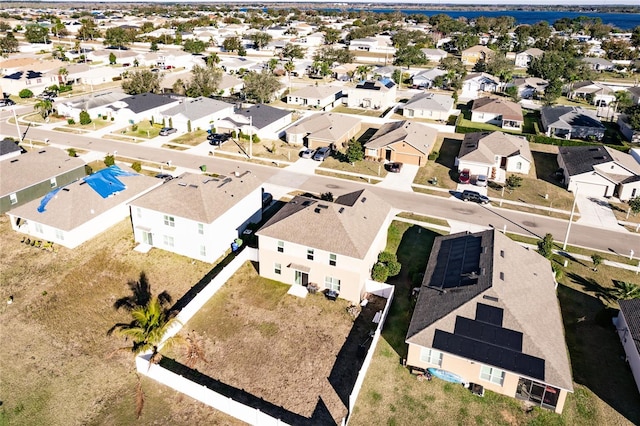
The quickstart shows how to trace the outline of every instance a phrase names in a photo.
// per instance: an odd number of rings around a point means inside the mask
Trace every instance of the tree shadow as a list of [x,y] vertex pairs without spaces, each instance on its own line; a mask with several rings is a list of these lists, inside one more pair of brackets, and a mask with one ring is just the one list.
[[582,276],[575,273],[568,273],[566,277],[574,283],[580,286],[587,292],[591,293],[599,300],[604,304],[609,303],[612,299],[610,289],[606,288],[601,285],[595,280],[591,278],[587,278]]
[[537,179],[542,180],[560,188],[564,188],[560,179],[563,175],[557,175],[556,172],[558,170],[557,155],[552,153],[534,151],[532,154],[535,166],[536,176]]
[[[131,291],[131,295],[125,296],[116,300],[113,306],[116,310],[123,309],[130,312],[136,308],[146,306],[152,297],[151,287],[145,272],[141,271],[138,281],[130,280],[127,284]],[[169,304],[172,302],[172,298],[166,290],[157,295],[159,302],[164,306]]]

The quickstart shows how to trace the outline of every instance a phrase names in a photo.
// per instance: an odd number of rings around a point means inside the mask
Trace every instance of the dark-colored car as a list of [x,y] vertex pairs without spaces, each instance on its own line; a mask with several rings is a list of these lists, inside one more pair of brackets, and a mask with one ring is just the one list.
[[273,198],[272,194],[267,192],[263,192],[262,197],[262,207],[265,208],[269,206],[273,200]]
[[465,184],[469,184],[470,182],[470,170],[468,169],[464,169],[460,172],[459,177],[459,183]]
[[210,145],[217,146],[221,145],[225,142],[230,138],[229,134],[218,133],[214,133],[207,136],[207,140],[208,140]]
[[461,197],[463,201],[471,201],[482,204],[486,204],[490,202],[490,200],[488,197],[481,194],[475,191],[465,190],[462,193]]
[[392,173],[399,173],[401,170],[403,166],[403,163],[401,162],[391,162],[386,165],[387,170]]
[[331,153],[331,148],[327,146],[328,147],[322,147],[317,150],[313,156],[313,160],[318,161],[323,161],[327,158],[328,158]]
[[177,132],[177,129],[170,127],[165,127],[161,129],[159,133],[160,136],[167,136],[169,135]]
[[15,105],[15,102],[13,100],[9,99],[0,99],[0,107],[10,106]]
[[155,176],[155,177],[161,179],[163,179],[166,183],[174,178],[172,175],[163,173],[160,173]]

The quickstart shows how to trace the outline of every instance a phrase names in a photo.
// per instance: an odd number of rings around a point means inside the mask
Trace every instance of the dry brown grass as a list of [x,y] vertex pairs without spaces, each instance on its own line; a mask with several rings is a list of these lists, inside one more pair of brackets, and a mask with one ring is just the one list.
[[[122,339],[106,336],[106,331],[117,322],[127,321],[127,314],[113,310],[113,301],[128,294],[127,281],[138,279],[141,272],[145,271],[155,292],[166,290],[177,299],[211,269],[210,265],[155,249],[146,255],[135,252],[129,221],[124,221],[74,250],[58,247],[54,253],[21,244],[21,237],[10,229],[8,218],[4,215],[0,220],[0,244],[3,248],[3,258],[0,264],[1,292],[3,301],[13,294],[14,304],[0,304],[0,329],[2,369],[0,424],[24,425],[135,424],[135,369],[132,355],[128,352],[108,357],[113,350],[126,344]],[[146,405],[138,424],[237,424],[230,418],[148,380],[142,380],[146,396]]]

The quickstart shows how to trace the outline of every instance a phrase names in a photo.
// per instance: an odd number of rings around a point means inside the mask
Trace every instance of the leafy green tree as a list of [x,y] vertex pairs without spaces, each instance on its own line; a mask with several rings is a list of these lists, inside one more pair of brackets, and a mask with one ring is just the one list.
[[11,27],[8,23],[4,21],[0,21],[0,32],[9,32],[11,31]]
[[611,297],[617,300],[623,300],[640,299],[640,286],[634,283],[618,281],[616,280],[614,283],[614,288],[609,291]]
[[395,276],[399,274],[401,269],[401,265],[397,261],[396,255],[390,252],[384,251],[379,253],[378,262],[374,266],[372,272],[372,278],[376,281],[381,282],[385,282],[389,276]]
[[222,46],[225,51],[230,52],[237,52],[243,47],[242,45],[241,38],[233,36],[235,37],[229,37],[224,40]]
[[413,65],[426,65],[429,61],[423,51],[419,47],[415,46],[410,46],[400,47],[396,52],[394,61],[394,65],[405,66],[409,69]]
[[109,167],[115,165],[115,156],[110,154],[107,154],[103,160],[106,166]]
[[27,89],[22,89],[19,93],[19,97],[23,99],[27,98],[31,98],[33,97],[33,93],[31,90]]
[[555,104],[556,100],[561,96],[562,92],[562,83],[558,80],[551,80],[545,89],[543,97],[543,101],[545,105],[551,105]]
[[505,94],[507,94],[514,102],[518,102],[519,101],[518,88],[515,86],[507,86],[505,90]]
[[265,32],[253,32],[255,33],[249,35],[249,38],[253,43],[256,49],[256,50],[260,50],[264,47],[272,40],[272,36]]
[[640,196],[636,196],[628,201],[629,207],[630,205],[631,211],[635,214],[640,213]]
[[106,30],[104,38],[104,45],[114,47],[123,48],[135,41],[136,32],[131,30],[127,30],[123,28],[119,27],[114,27]]
[[254,71],[245,75],[244,80],[245,86],[244,91],[247,97],[254,99],[261,103],[268,102],[272,100],[276,92],[281,88],[281,84],[277,78],[271,73],[264,71],[260,73]]
[[287,43],[282,51],[282,56],[289,59],[290,61],[294,59],[303,59],[305,55],[306,49],[300,46],[291,43]]
[[7,32],[4,38],[0,38],[0,53],[13,53],[18,52],[19,43],[15,37],[12,32]]
[[295,69],[295,66],[293,62],[290,61],[284,64],[284,70],[287,72],[288,80],[289,91],[291,91],[291,78],[292,74]]
[[631,40],[630,40],[632,45],[637,49],[639,49],[640,47],[640,25],[635,27],[632,31]]
[[221,69],[214,66],[204,66],[195,65],[191,71],[191,79],[186,86],[186,94],[191,97],[195,97],[202,96],[207,97],[213,94],[217,93],[222,77],[223,73]]
[[81,125],[85,125],[90,124],[92,120],[91,119],[89,114],[86,110],[82,110],[79,114],[79,118],[80,122]]
[[361,80],[367,80],[369,74],[372,70],[372,66],[368,65],[359,65],[356,70],[356,74],[360,77]]
[[109,58],[109,63],[112,65],[116,64],[117,57],[116,57],[115,53],[111,52],[110,51]]
[[354,162],[361,161],[364,157],[364,150],[362,145],[357,139],[353,138],[348,142],[346,153],[347,160],[351,163],[356,163]]
[[553,254],[553,248],[554,244],[553,235],[547,232],[543,239],[539,240],[537,244],[538,248],[538,253],[549,260]]
[[602,256],[596,253],[595,253],[591,255],[591,258],[593,262],[594,266],[593,271],[597,271],[598,266],[602,263],[603,259]]
[[50,115],[53,110],[53,104],[51,100],[47,99],[42,99],[40,100],[34,104],[34,110],[39,111],[39,112],[43,119],[45,119]]
[[94,20],[89,18],[87,18],[80,21],[82,25],[79,29],[77,34],[77,38],[81,40],[92,40],[101,36],[101,33],[96,24]]
[[350,51],[342,48],[324,47],[317,51],[313,58],[314,61],[327,63],[331,67],[335,63],[342,64],[349,63],[353,62],[354,58],[354,54]]
[[139,71],[134,71],[129,73],[127,78],[122,83],[123,90],[128,94],[132,95],[146,93],[160,93],[160,84],[162,76],[158,73],[154,73],[149,70],[141,70]]
[[27,41],[31,43],[47,43],[49,31],[48,28],[37,25],[27,25],[24,36]]
[[519,187],[522,185],[523,179],[522,177],[515,174],[511,174],[506,180],[506,183],[509,188],[513,190],[514,189]]
[[204,52],[206,49],[206,43],[200,40],[196,39],[189,39],[184,42],[183,50],[190,53],[194,54],[198,54]]
[[328,27],[324,27],[320,30],[324,35],[324,43],[328,45],[331,45],[337,43],[340,39],[341,33],[339,30],[332,28]]
[[453,37],[452,41],[452,45],[460,52],[478,44],[480,40],[478,36],[473,34],[467,33],[463,33],[457,35]]
[[155,52],[159,50],[157,41],[152,41],[150,46],[150,50],[151,52]]
[[499,78],[503,82],[510,81],[513,73],[514,63],[501,54],[495,54],[486,62],[486,72],[490,74]]

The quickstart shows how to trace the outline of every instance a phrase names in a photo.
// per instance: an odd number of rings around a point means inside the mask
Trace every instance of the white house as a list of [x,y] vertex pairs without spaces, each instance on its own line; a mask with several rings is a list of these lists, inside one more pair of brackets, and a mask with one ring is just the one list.
[[188,131],[190,126],[191,130],[215,128],[215,123],[220,120],[234,113],[234,105],[209,98],[201,97],[196,98],[183,98],[179,104],[160,111],[153,119],[157,122],[163,122],[168,123],[170,119],[173,127],[181,131]]
[[496,98],[482,97],[473,101],[471,112],[471,122],[494,124],[501,127],[506,130],[521,131],[523,125],[524,119],[521,106],[517,103],[508,100],[503,98]]
[[568,99],[583,99],[598,107],[606,106],[615,101],[616,99],[614,90],[610,87],[601,83],[590,81],[583,81],[581,82],[574,83],[568,94]]
[[79,113],[84,110],[87,111],[92,118],[103,117],[110,117],[114,110],[109,106],[129,96],[119,91],[107,91],[99,93],[87,95],[79,98],[74,98],[68,99],[60,98],[54,105],[60,115],[79,121]]
[[412,79],[412,83],[414,87],[421,88],[430,88],[434,85],[434,81],[437,77],[441,76],[446,75],[447,71],[437,68],[433,68],[433,69],[421,71],[413,75]]
[[537,98],[543,95],[545,90],[548,85],[548,81],[540,78],[534,77],[527,77],[523,78],[515,78],[505,86],[508,87],[516,87],[518,91],[518,97],[524,99],[530,99]]
[[373,81],[365,81],[358,83],[354,88],[349,88],[348,92],[347,107],[359,107],[385,110],[395,103],[397,88],[396,84],[390,79],[384,79]]
[[620,311],[614,322],[616,330],[625,351],[626,358],[639,391],[640,393],[640,299],[633,299],[629,300],[619,300]]
[[163,95],[159,95],[151,93],[146,93],[142,94],[134,95],[121,99],[104,107],[113,111],[108,114],[119,119],[125,119],[131,122],[137,122],[141,120],[159,116],[161,110],[177,105],[181,102],[182,97]]
[[431,62],[439,63],[441,60],[447,57],[447,52],[441,49],[424,48],[420,50],[425,54],[425,57]]
[[453,98],[448,94],[438,94],[425,92],[414,95],[402,108],[402,116],[409,118],[425,118],[433,120],[446,121],[455,111]]
[[257,135],[260,139],[277,139],[284,133],[282,129],[292,122],[293,112],[273,107],[263,104],[259,104],[244,108],[236,109],[234,113],[216,123],[217,130],[231,132],[241,131],[245,134]]
[[331,109],[335,106],[337,100],[341,99],[343,92],[343,87],[326,85],[317,86],[307,86],[294,91],[287,95],[287,104],[288,104],[312,107],[320,110]]
[[262,215],[262,192],[260,180],[248,171],[224,177],[215,178],[199,174],[185,173],[129,203],[135,241],[140,244],[165,250],[206,262],[213,263],[229,249],[231,243],[240,236],[249,224],[260,222]]
[[498,91],[500,83],[498,78],[486,73],[471,73],[466,76],[463,81],[462,91],[460,97],[460,98],[471,99],[476,99],[482,94],[479,92],[485,92],[492,93]]
[[541,57],[545,53],[541,49],[535,48],[531,48],[526,50],[515,55],[515,63],[516,67],[527,68],[533,59]]
[[162,184],[162,180],[123,170],[116,166],[111,166],[65,186],[56,188],[43,197],[16,208],[8,212],[13,230],[40,240],[45,240],[72,249],[87,241],[126,218],[129,214],[127,203]]

